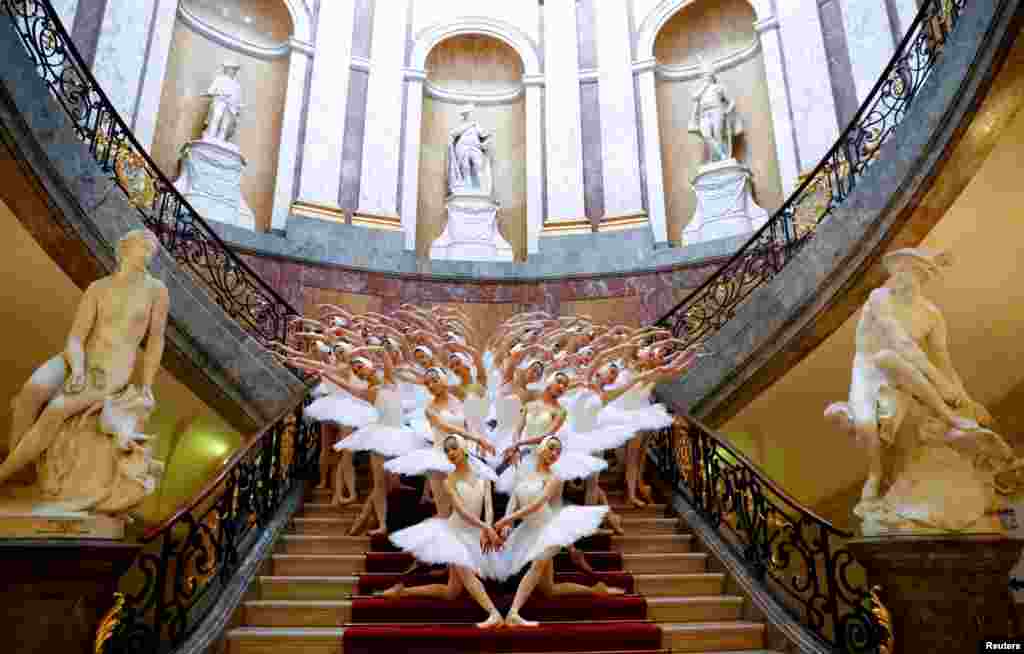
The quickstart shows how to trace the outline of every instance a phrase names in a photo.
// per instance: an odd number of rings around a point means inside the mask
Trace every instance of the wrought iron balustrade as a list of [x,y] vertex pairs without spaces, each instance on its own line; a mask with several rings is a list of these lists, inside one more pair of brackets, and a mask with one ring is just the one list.
[[145,548],[120,582],[120,604],[109,639],[98,645],[97,654],[164,654],[177,648],[190,637],[233,579],[251,546],[301,481],[317,478],[321,443],[319,426],[303,421],[302,412],[309,401],[309,397],[268,426],[248,446],[230,458],[219,475],[208,483],[198,495],[163,523],[147,531],[142,538]]
[[9,18],[37,71],[67,115],[81,140],[88,145],[96,161],[116,182],[139,213],[145,226],[154,232],[167,252],[202,285],[219,305],[261,343],[285,342],[288,321],[299,313],[230,249],[168,180],[140,144],[108,98],[76,49],[49,0],[0,0],[0,10]]
[[755,290],[775,277],[814,235],[816,227],[831,216],[848,198],[895,129],[902,123],[909,107],[932,70],[949,36],[955,27],[968,0],[924,0],[918,14],[874,88],[837,141],[812,172],[802,177],[797,189],[758,231],[716,272],[655,323],[692,345],[710,337],[732,318],[740,304]]
[[837,651],[852,654],[877,653],[888,634],[872,615],[872,597],[867,585],[865,572],[842,543],[854,534],[839,529],[806,508],[780,488],[743,455],[698,422],[677,415],[675,425],[653,434],[648,446],[656,461],[660,476],[693,507],[702,518],[726,540],[750,571],[799,622]]

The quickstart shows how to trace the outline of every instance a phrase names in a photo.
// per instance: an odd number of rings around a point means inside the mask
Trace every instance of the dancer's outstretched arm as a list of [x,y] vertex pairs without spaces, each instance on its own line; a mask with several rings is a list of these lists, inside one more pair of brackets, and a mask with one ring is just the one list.
[[428,422],[435,428],[445,433],[454,434],[458,435],[477,444],[485,454],[493,454],[496,450],[491,443],[485,438],[476,435],[466,429],[460,427],[447,422],[440,418],[438,414],[438,410],[432,406],[428,406],[425,412]]

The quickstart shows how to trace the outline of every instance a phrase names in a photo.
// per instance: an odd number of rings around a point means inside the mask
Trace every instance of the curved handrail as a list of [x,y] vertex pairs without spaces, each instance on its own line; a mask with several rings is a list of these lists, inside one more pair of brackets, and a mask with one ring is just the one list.
[[967,0],[925,0],[895,53],[868,96],[837,141],[814,169],[766,223],[721,267],[654,324],[672,330],[675,336],[693,344],[709,338],[733,316],[739,304],[755,290],[776,276],[813,236],[816,226],[828,218],[856,187],[858,179],[876,158],[880,148],[901,122],[909,106],[932,69],[947,38],[957,23]]
[[281,507],[303,480],[316,479],[321,445],[319,426],[303,420],[302,413],[312,398],[307,395],[299,404],[286,411],[255,436],[251,442],[231,457],[219,474],[161,524],[146,531],[140,541],[146,546],[118,584],[125,600],[118,625],[102,654],[163,654],[179,647],[196,631],[211,606],[217,602],[234,577],[260,531],[273,520]]
[[759,583],[765,584],[783,607],[826,646],[848,653],[877,652],[885,636],[869,609],[871,595],[865,583],[865,573],[842,543],[854,535],[837,527],[803,505],[777,485],[753,462],[700,422],[688,416],[677,416],[674,425],[655,434],[649,446],[662,478],[693,507],[710,528],[722,534]]
[[273,437],[274,429],[296,411],[294,406],[282,412],[273,419],[251,439],[249,443],[238,450],[224,463],[219,473],[205,484],[197,493],[183,503],[169,516],[158,525],[152,526],[145,531],[141,538],[141,543],[149,543],[168,531],[186,515],[198,509],[228,478],[241,461],[251,456],[254,451],[267,445],[266,440]]
[[145,225],[155,233],[164,247],[177,263],[196,277],[220,306],[261,343],[285,342],[289,319],[300,314],[240,258],[215,232],[164,175],[122,119],[77,50],[49,0],[0,0],[0,8],[7,13],[41,76],[70,119],[79,137],[88,144],[96,161],[115,181],[141,215]]

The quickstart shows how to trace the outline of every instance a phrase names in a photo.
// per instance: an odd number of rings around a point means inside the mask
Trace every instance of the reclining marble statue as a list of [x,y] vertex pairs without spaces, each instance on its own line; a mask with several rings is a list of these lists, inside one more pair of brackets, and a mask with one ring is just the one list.
[[[0,534],[6,521],[31,516],[81,513],[119,517],[124,516],[153,492],[163,465],[152,459],[146,436],[138,431],[156,405],[151,386],[161,363],[169,304],[168,291],[161,281],[150,275],[146,267],[160,247],[155,235],[143,228],[125,233],[117,245],[118,270],[92,283],[83,294],[63,352],[46,361],[31,376],[12,402],[12,423],[8,456],[0,465]],[[35,464],[36,480],[31,486],[19,485],[14,475]],[[141,365],[141,388],[129,383],[136,366],[137,352],[145,339]]]
[[947,345],[947,326],[939,309],[923,294],[923,286],[939,276],[941,269],[952,264],[949,254],[935,254],[911,247],[886,254],[882,262],[891,276],[884,285],[871,293],[863,309],[856,329],[856,349],[848,402],[830,404],[824,416],[837,421],[867,449],[870,469],[854,514],[861,518],[865,536],[888,532],[1003,531],[996,513],[1007,507],[998,490],[1011,492],[999,482],[1003,475],[1020,467],[1012,449],[992,428],[993,420],[986,408],[970,397],[954,367]]

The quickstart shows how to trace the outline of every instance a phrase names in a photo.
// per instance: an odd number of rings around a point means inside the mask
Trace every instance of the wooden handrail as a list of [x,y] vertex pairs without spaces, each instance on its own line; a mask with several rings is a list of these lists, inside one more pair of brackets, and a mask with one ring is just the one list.
[[185,515],[193,511],[210,497],[214,492],[227,478],[233,469],[255,449],[263,444],[264,440],[273,428],[299,405],[306,398],[308,387],[298,400],[271,420],[258,432],[254,436],[250,442],[232,455],[224,465],[218,474],[203,486],[201,490],[183,504],[170,516],[158,525],[150,528],[145,531],[141,539],[143,543],[148,543],[154,540],[169,530]]

